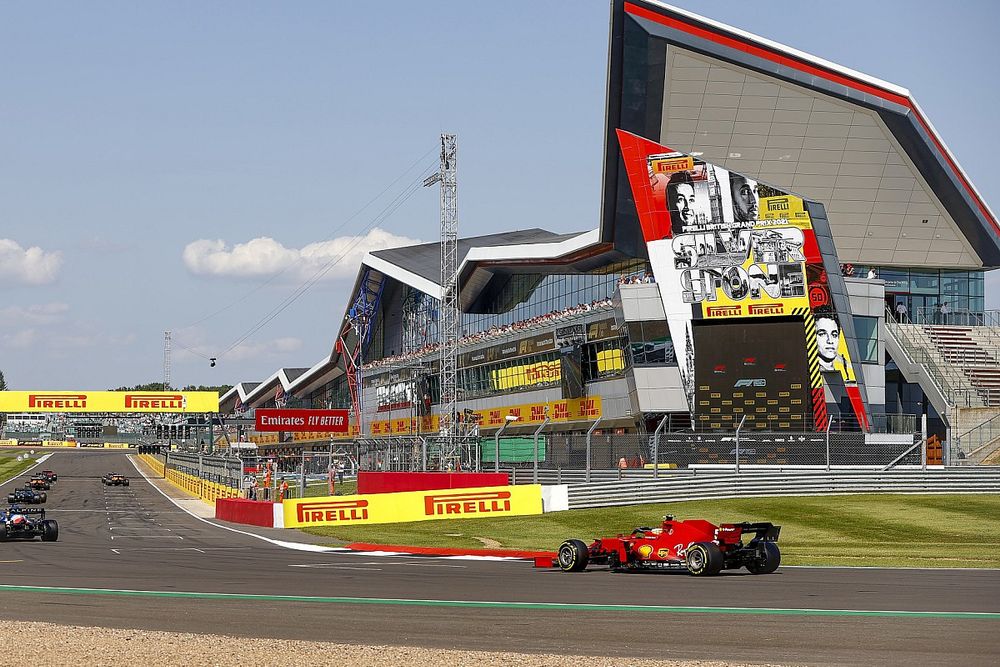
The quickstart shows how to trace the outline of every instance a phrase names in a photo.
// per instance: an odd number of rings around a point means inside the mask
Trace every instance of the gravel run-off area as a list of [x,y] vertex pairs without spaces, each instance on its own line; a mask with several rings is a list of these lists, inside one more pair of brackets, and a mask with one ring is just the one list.
[[0,628],[0,639],[8,649],[0,664],[23,664],[26,660],[46,665],[142,665],[149,667],[164,665],[204,666],[291,665],[302,667],[331,665],[372,667],[406,665],[467,665],[481,667],[589,666],[594,667],[714,667],[749,664],[706,661],[667,661],[621,658],[582,658],[578,656],[463,651],[389,646],[365,646],[255,638],[241,638],[213,635],[70,626],[32,622],[5,622]]

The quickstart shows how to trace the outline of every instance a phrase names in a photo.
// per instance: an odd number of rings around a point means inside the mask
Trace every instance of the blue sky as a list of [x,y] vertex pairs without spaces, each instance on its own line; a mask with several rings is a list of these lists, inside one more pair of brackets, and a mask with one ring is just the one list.
[[[0,366],[12,388],[103,388],[161,379],[163,330],[174,331],[173,384],[222,383],[263,378],[280,366],[309,366],[329,351],[359,257],[353,252],[284,312],[209,368],[206,359],[231,346],[320,266],[313,257],[345,249],[343,238],[364,231],[385,199],[347,220],[435,145],[442,130],[458,133],[461,234],[465,236],[535,226],[565,233],[598,225],[609,10],[608,2],[385,2],[373,3],[321,2],[97,2],[3,3],[0,30],[0,155]],[[995,74],[1000,48],[994,34],[1000,11],[994,3],[866,2],[815,3],[785,2],[732,3],[702,1],[677,5],[909,88],[988,202],[1000,209],[1000,189],[989,165],[1000,147],[993,119],[1000,100]],[[418,190],[358,248],[407,239],[434,240],[437,234],[437,191]],[[262,236],[272,241],[240,250],[261,263],[218,254]],[[409,176],[388,191],[399,193]]]

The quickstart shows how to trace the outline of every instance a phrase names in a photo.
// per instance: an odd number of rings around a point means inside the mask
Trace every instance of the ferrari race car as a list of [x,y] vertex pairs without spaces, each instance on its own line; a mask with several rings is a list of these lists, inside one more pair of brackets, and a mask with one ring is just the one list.
[[30,509],[12,506],[5,510],[0,510],[0,540],[13,539],[32,539],[37,536],[41,537],[42,541],[58,541],[58,523],[54,520],[46,520],[44,508]]
[[17,503],[34,504],[41,504],[46,502],[47,498],[47,494],[43,492],[37,492],[26,485],[24,488],[17,488],[7,495],[8,503],[13,504]]
[[48,490],[51,488],[50,483],[46,478],[40,475],[33,475],[30,479],[27,485],[32,489],[36,489]]
[[105,485],[114,485],[129,486],[129,479],[124,475],[116,473],[108,473],[102,477],[102,483]]
[[54,483],[58,480],[58,476],[56,472],[51,470],[44,470],[39,474],[47,479],[50,483]]
[[628,535],[597,539],[589,545],[577,539],[566,540],[560,547],[553,565],[567,572],[583,571],[590,563],[606,564],[611,571],[631,572],[685,570],[694,576],[709,576],[718,574],[721,570],[745,567],[751,574],[768,574],[774,572],[780,564],[780,553],[776,544],[781,527],[768,523],[744,523],[716,525],[701,519],[676,520],[671,516],[665,516],[660,528],[639,527]]

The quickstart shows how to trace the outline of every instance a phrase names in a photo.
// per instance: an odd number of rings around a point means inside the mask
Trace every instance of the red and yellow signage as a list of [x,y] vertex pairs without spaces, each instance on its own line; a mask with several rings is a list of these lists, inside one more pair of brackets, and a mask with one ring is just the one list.
[[268,409],[258,408],[255,412],[255,430],[259,432],[301,432],[348,433],[348,410],[344,409],[325,410],[305,409]]
[[542,513],[541,485],[520,485],[513,486],[454,489],[347,496],[336,496],[287,500],[283,501],[284,527],[290,527],[373,524],[449,519],[481,518],[485,517],[533,515]]
[[133,413],[218,413],[218,392],[194,391],[158,392],[76,391],[0,391],[0,412],[17,413],[78,413],[101,412]]

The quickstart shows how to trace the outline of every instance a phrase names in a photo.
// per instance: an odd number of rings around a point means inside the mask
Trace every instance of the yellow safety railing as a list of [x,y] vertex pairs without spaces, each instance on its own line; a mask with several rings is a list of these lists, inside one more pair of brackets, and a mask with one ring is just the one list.
[[172,469],[164,469],[164,463],[151,455],[142,454],[139,458],[159,475],[175,486],[197,496],[204,501],[213,505],[218,498],[231,498],[240,496],[239,490]]

